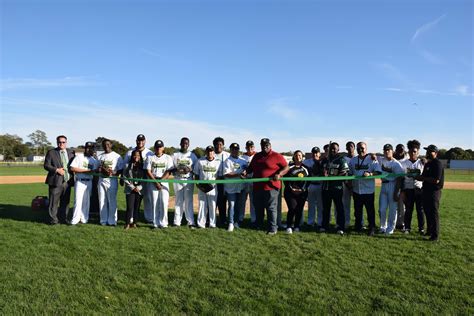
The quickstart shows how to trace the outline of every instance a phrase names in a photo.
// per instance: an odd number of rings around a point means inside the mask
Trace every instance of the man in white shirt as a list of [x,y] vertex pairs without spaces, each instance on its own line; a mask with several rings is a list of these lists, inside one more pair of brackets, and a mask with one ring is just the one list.
[[[369,225],[368,236],[374,236],[375,230],[375,179],[365,179],[363,180],[352,180],[352,189],[354,201],[355,217],[355,231],[361,231],[363,226],[363,207],[365,206]],[[376,160],[373,160],[367,151],[367,145],[364,141],[357,144],[357,150],[358,156],[352,158],[349,164],[350,173],[355,176],[364,177],[368,177],[382,173],[381,172],[380,166]]]
[[[251,225],[255,225],[256,217],[255,210],[253,202],[253,184],[249,182],[244,184],[244,189],[242,193],[244,196],[243,198],[244,208],[240,215],[239,222],[243,222],[245,215],[245,206],[247,201],[247,197],[249,197],[250,213]],[[240,157],[246,161],[247,165],[249,165],[252,159],[256,152],[254,143],[251,139],[246,142],[246,152]],[[247,178],[252,178],[252,174],[248,175],[247,174]]]
[[71,163],[71,170],[75,175],[75,198],[73,216],[71,223],[71,225],[75,225],[80,222],[86,224],[89,219],[90,198],[92,187],[92,181],[93,177],[92,173],[97,172],[99,167],[99,161],[93,157],[94,147],[94,143],[86,141],[84,155],[77,154]]
[[[183,212],[186,218],[188,226],[191,228],[195,226],[193,203],[194,183],[174,183],[175,201],[175,207],[174,226],[180,226],[181,224]],[[188,137],[183,137],[180,142],[180,150],[173,155],[174,170],[173,170],[175,179],[184,180],[193,180],[193,175],[192,173],[194,165],[197,161],[196,155],[189,150],[190,141]]]
[[[239,228],[241,223],[239,223],[240,213],[245,210],[243,203],[243,183],[225,183],[224,187],[228,202],[228,223],[229,221],[228,231],[230,232],[234,231],[234,227]],[[242,172],[247,168],[247,162],[239,157],[240,146],[236,143],[232,143],[230,146],[231,154],[224,162],[224,177],[228,179],[240,179]]]
[[[388,176],[382,179],[382,185],[379,200],[380,228],[380,232],[388,235],[392,235],[395,229],[397,218],[397,208],[401,183],[401,178],[392,176],[394,175],[403,173],[403,169],[400,163],[393,156],[393,148],[391,144],[387,144],[383,146],[384,156],[385,157],[379,158],[379,163],[383,174]],[[387,207],[389,211],[387,215]]]
[[[144,183],[143,187],[141,192],[143,196],[144,210],[144,218],[147,223],[153,223],[153,212],[152,207],[153,209],[151,198],[152,200],[151,191],[153,188],[153,183]],[[136,147],[128,151],[125,156],[123,161],[124,165],[128,164],[130,160],[132,152],[136,150],[140,151],[143,161],[145,162],[148,156],[152,156],[154,152],[145,147],[146,142],[146,138],[143,134],[139,134],[136,138]],[[137,222],[137,219],[134,219],[134,222]]]
[[423,161],[418,158],[419,152],[421,145],[419,141],[415,140],[411,140],[407,143],[409,158],[401,162],[403,168],[406,173],[410,174],[410,176],[405,177],[401,196],[401,200],[403,200],[405,207],[404,223],[405,233],[410,233],[413,210],[416,204],[416,208],[418,223],[418,232],[423,235],[424,231],[424,217],[422,201],[422,190],[423,182],[415,179],[414,177],[423,173],[424,165]]
[[[103,175],[99,178],[98,185],[99,204],[100,214],[100,225],[107,225],[116,226],[117,222],[117,201],[118,181],[116,176],[121,174],[123,169],[123,162],[122,158],[119,154],[112,150],[112,142],[107,139],[103,139],[102,144],[105,153],[100,154],[98,158],[100,165],[100,171]],[[109,177],[113,176],[113,178]]]
[[[198,194],[199,206],[197,222],[197,226],[200,228],[206,228],[207,217],[209,214],[209,228],[216,228],[216,209],[217,193],[216,184],[210,184],[208,185],[198,185]],[[214,146],[207,146],[205,150],[206,156],[198,160],[195,165],[193,171],[196,180],[216,180],[220,175],[221,165],[223,163],[215,158]]]
[[[322,190],[321,181],[311,181],[308,187],[308,195],[307,199],[308,205],[308,225],[313,227],[316,223],[318,230],[322,225],[322,216],[323,212],[322,195]],[[312,158],[306,159],[302,163],[308,168],[311,177],[318,177],[322,176],[321,157],[321,152],[319,147],[316,146],[311,149]],[[304,220],[304,216],[302,216],[302,221]],[[299,224],[302,226],[302,223]]]
[[[167,182],[161,183],[156,181],[151,183],[150,190],[152,201],[153,227],[156,228],[164,228],[168,227],[168,216],[169,194],[169,185]],[[170,170],[173,169],[173,161],[171,157],[164,153],[164,142],[158,139],[154,144],[155,154],[147,157],[144,167],[147,173],[149,179],[154,180],[167,179],[170,174]]]
[[[226,212],[226,205],[227,201],[224,189],[224,184],[217,184],[217,207],[219,214],[219,226],[225,226],[227,221]],[[228,152],[224,151],[224,139],[221,137],[217,137],[213,140],[213,144],[215,151],[215,159],[222,162],[221,167],[220,174],[221,174],[220,178],[222,178],[223,172],[224,162],[230,155]]]

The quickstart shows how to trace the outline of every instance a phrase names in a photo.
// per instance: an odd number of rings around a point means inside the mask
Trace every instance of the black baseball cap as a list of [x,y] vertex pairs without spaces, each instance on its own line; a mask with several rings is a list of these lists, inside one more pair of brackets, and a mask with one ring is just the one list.
[[239,151],[240,147],[238,143],[232,143],[229,148],[232,149],[238,149]]
[[311,152],[314,153],[320,153],[320,148],[316,146],[312,148]]
[[390,144],[385,144],[383,147],[384,152],[386,150],[393,150],[393,146]]
[[402,144],[398,144],[396,147],[397,150],[401,149],[404,150],[405,148],[406,147]]
[[439,150],[437,146],[432,144],[426,147],[423,148],[426,150],[432,152],[437,152],[435,153],[439,152]]
[[248,140],[246,143],[246,147],[254,146],[254,142],[252,140]]
[[156,148],[164,147],[164,145],[163,141],[159,140],[157,140],[154,145],[155,149]]
[[89,141],[85,143],[85,148],[90,147],[94,147],[95,145],[95,143]]
[[260,142],[261,145],[264,145],[271,144],[270,140],[268,139],[270,138],[262,138]]
[[215,151],[214,147],[210,145],[206,147],[205,150],[207,152]]
[[146,139],[144,135],[142,134],[138,134],[140,135],[137,135],[136,141],[137,140],[141,141]]

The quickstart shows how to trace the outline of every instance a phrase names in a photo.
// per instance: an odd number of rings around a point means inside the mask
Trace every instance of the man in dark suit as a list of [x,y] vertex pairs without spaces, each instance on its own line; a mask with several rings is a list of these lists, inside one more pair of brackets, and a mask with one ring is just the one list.
[[65,135],[61,135],[56,138],[57,142],[57,147],[48,151],[45,157],[44,165],[44,169],[48,171],[45,183],[49,185],[49,224],[54,225],[60,223],[66,223],[69,206],[71,186],[74,186],[74,179],[73,174],[69,172],[69,165],[74,157],[74,152],[70,149],[67,148],[67,139]]

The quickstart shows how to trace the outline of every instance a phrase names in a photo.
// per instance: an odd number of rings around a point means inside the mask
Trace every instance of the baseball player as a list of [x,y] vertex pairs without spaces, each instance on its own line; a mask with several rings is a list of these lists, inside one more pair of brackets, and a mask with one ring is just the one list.
[[[194,218],[193,201],[194,183],[174,183],[175,201],[175,207],[174,226],[180,226],[181,224],[183,212],[184,212],[188,225],[191,229],[195,225]],[[189,138],[183,137],[180,142],[180,151],[174,153],[173,158],[174,167],[173,170],[175,179],[185,180],[189,180],[193,178],[192,170],[197,160],[196,155],[189,150]]]
[[[225,227],[227,218],[226,217],[226,205],[227,201],[224,189],[224,184],[217,184],[217,207],[219,214],[219,224]],[[223,172],[224,162],[230,155],[229,153],[224,151],[224,139],[221,137],[217,137],[213,140],[213,144],[215,151],[215,159],[222,162],[221,167],[220,173],[222,178]]]
[[[343,187],[343,202],[345,221],[345,226],[348,227],[350,226],[350,214],[351,208],[352,190],[352,186],[351,188],[352,183],[351,181],[347,181]],[[346,143],[346,146],[347,154],[344,158],[346,161],[348,165],[354,156],[355,158],[355,149],[356,147],[354,142],[350,141]]]
[[[150,188],[152,200],[153,228],[164,228],[168,227],[168,215],[169,193],[169,183],[152,182]],[[162,140],[157,140],[154,145],[155,153],[153,156],[148,156],[144,166],[147,172],[148,178],[153,180],[166,179],[170,176],[170,171],[173,167],[173,161],[170,155],[164,154],[164,144]]]
[[[311,181],[308,187],[308,194],[307,198],[308,204],[308,225],[313,227],[316,223],[317,229],[321,228],[322,224],[323,205],[322,202],[322,192],[321,181]],[[316,146],[311,149],[312,158],[306,159],[302,163],[308,168],[311,177],[318,177],[322,175],[321,158],[321,152],[319,147]],[[304,221],[304,216],[302,216],[302,221]],[[316,214],[316,208],[317,210],[317,217]],[[300,227],[302,224],[300,222]]]
[[[253,202],[253,183],[243,183],[244,188],[243,192],[244,198],[243,197],[244,208],[240,215],[239,222],[243,222],[245,215],[245,206],[247,201],[247,197],[249,197],[251,224],[255,226],[256,217],[255,210]],[[252,159],[255,154],[255,146],[253,140],[248,140],[246,143],[246,152],[240,157],[246,161],[247,165],[249,165]],[[247,178],[252,178],[252,174],[248,175],[247,174]]]
[[98,182],[99,205],[100,213],[100,225],[109,225],[116,226],[117,222],[117,201],[118,181],[116,177],[110,179],[110,176],[116,176],[121,174],[123,169],[123,162],[122,158],[119,154],[112,150],[112,142],[106,138],[102,142],[102,146],[104,150],[104,153],[100,154],[98,158],[100,164],[100,168],[99,170],[102,174]]
[[[241,212],[245,211],[245,205],[243,205],[243,201],[244,196],[242,192],[244,188],[242,183],[225,183],[224,187],[228,202],[228,223],[229,221],[228,231],[230,232],[234,231],[234,227],[239,228],[240,225],[239,220]],[[247,162],[239,157],[240,146],[236,143],[232,143],[229,147],[231,151],[230,157],[225,160],[224,165],[224,178],[240,178],[242,173],[247,168]]]
[[[397,209],[397,219],[396,228],[402,230],[400,231],[405,231],[404,219],[405,213],[405,206],[402,198],[398,200]],[[405,150],[405,146],[402,144],[398,144],[395,149],[393,156],[396,160],[398,160],[403,166],[403,162],[408,159],[408,156]],[[402,179],[401,184],[401,189],[403,190],[404,181]]]
[[93,177],[92,173],[97,172],[99,167],[99,161],[93,157],[94,143],[90,142],[86,142],[85,147],[84,155],[79,154],[75,156],[70,166],[71,171],[75,173],[75,185],[74,190],[75,194],[75,198],[73,216],[71,223],[71,225],[75,225],[80,222],[84,224],[88,222],[89,218],[90,196],[92,188],[92,181]]
[[[389,235],[393,234],[396,225],[397,215],[397,206],[399,198],[399,194],[401,178],[390,177],[382,178],[382,185],[379,198],[379,202],[380,228],[380,232]],[[403,169],[400,163],[393,156],[393,148],[391,144],[387,144],[383,146],[384,157],[378,159],[383,175],[390,175],[403,173]],[[387,217],[387,207],[389,211]]]
[[[146,223],[153,223],[153,214],[151,198],[151,189],[153,189],[153,183],[144,183],[142,190],[144,209],[144,215]],[[145,147],[146,142],[146,138],[143,134],[139,134],[136,138],[136,147],[128,151],[125,156],[123,161],[124,165],[128,164],[130,161],[131,155],[134,150],[140,150],[143,161],[146,161],[147,157],[153,155],[152,151]],[[137,219],[133,220],[136,224]]]
[[[209,214],[209,228],[216,228],[216,209],[217,193],[216,184],[210,184],[205,186],[198,185],[198,192],[199,208],[197,222],[197,226],[200,228],[205,228],[208,214]],[[221,165],[223,163],[215,158],[214,146],[207,146],[205,150],[206,152],[206,156],[198,160],[195,165],[193,171],[196,180],[215,180],[220,176],[219,172],[222,170]]]
[[424,165],[423,161],[418,158],[420,147],[421,145],[419,141],[415,140],[410,140],[407,144],[409,156],[409,159],[405,159],[401,163],[406,173],[412,174],[404,178],[404,181],[401,196],[405,206],[404,224],[405,233],[409,234],[411,230],[411,225],[413,210],[416,204],[416,208],[418,223],[418,232],[423,235],[424,231],[424,217],[422,203],[422,190],[423,182],[414,179],[414,176],[423,174]]
[[[375,179],[367,179],[365,180],[352,180],[352,190],[354,199],[355,219],[355,231],[361,231],[363,227],[363,207],[365,206],[367,213],[367,217],[369,224],[368,236],[374,236],[375,230],[375,207],[374,203],[375,199]],[[381,173],[380,165],[378,164],[377,160],[371,158],[367,151],[367,145],[364,141],[357,144],[357,150],[358,156],[352,158],[349,164],[350,173],[355,176],[366,177],[376,175]]]

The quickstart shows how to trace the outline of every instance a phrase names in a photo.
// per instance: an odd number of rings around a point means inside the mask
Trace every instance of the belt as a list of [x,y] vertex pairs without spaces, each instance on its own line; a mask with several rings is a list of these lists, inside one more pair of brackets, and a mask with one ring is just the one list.
[[391,181],[386,180],[382,180],[382,183],[389,183]]

